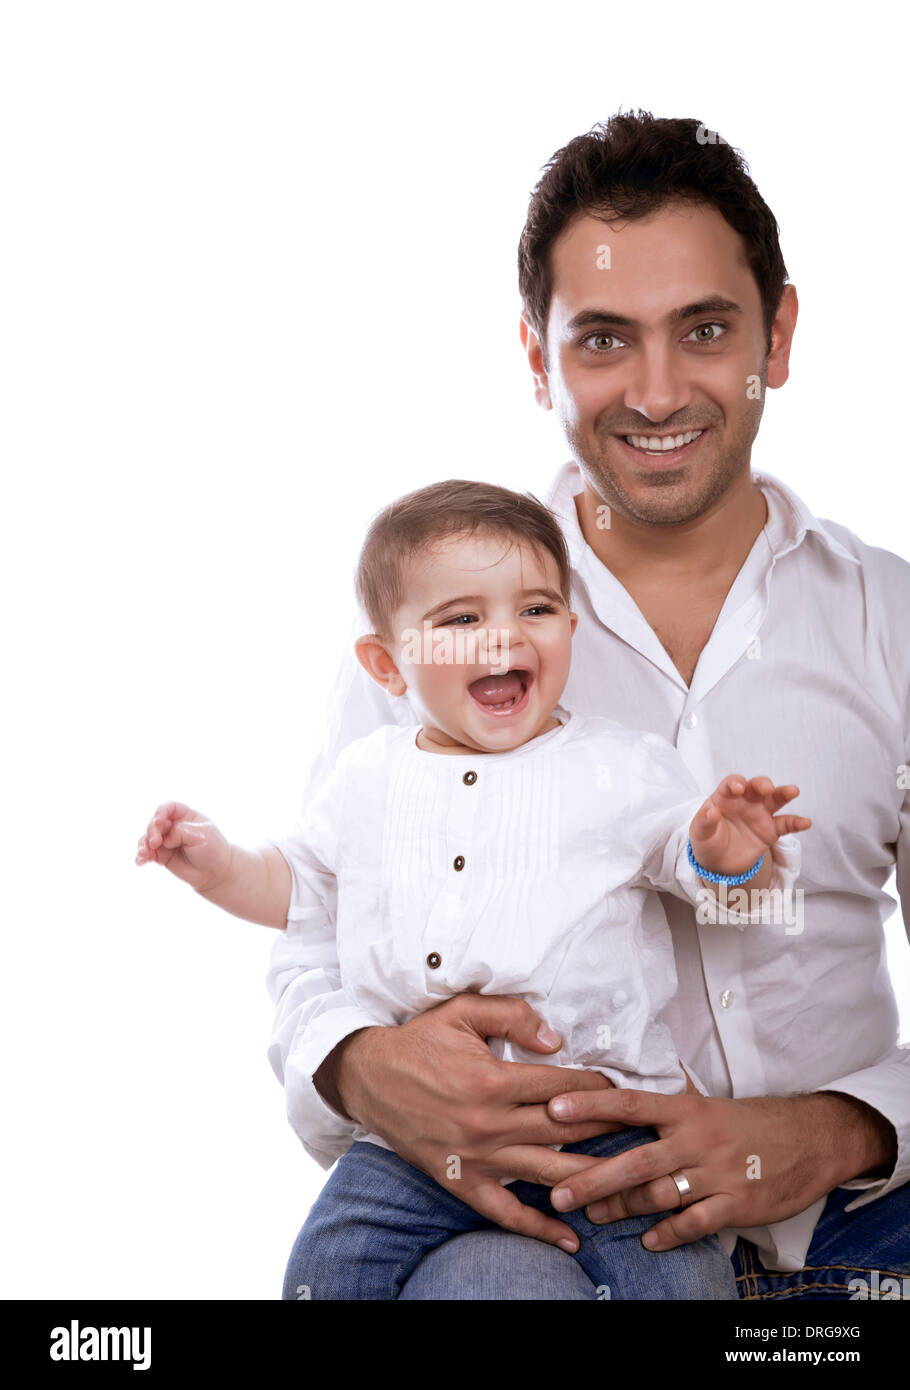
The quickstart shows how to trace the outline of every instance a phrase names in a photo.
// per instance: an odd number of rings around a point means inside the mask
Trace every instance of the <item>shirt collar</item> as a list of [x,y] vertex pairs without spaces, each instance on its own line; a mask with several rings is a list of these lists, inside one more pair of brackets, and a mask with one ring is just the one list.
[[[764,472],[753,472],[754,481],[761,487],[768,503],[768,518],[764,529],[774,559],[801,544],[809,532],[815,533],[834,555],[856,564],[861,562],[837,540],[814,515],[802,499],[777,478]],[[563,465],[555,477],[545,498],[546,505],[560,518],[567,543],[572,567],[577,569],[587,546],[578,519],[573,498],[585,487],[581,471],[573,460]]]

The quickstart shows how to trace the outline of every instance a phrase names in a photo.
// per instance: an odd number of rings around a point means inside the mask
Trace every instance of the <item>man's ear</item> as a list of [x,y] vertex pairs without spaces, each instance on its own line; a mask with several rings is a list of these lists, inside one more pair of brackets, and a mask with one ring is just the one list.
[[402,695],[407,691],[407,686],[386,647],[379,636],[375,634],[367,634],[358,638],[355,643],[355,653],[360,663],[370,676],[390,694],[396,696]]
[[535,400],[544,409],[552,409],[552,402],[550,397],[547,370],[544,364],[543,352],[538,337],[530,325],[524,313],[520,317],[520,338],[528,358],[534,381]]
[[795,287],[788,283],[784,288],[775,318],[772,325],[771,346],[767,361],[767,384],[771,389],[780,387],[787,381],[789,374],[789,356],[798,314],[798,299]]

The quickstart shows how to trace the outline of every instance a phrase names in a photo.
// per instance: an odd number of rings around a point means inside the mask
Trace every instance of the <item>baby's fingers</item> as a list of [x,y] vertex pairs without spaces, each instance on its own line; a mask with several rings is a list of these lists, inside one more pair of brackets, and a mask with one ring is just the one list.
[[[753,802],[760,802],[765,801],[770,797],[775,797],[776,792],[782,789],[775,788],[774,784],[770,778],[763,776],[759,776],[750,779],[744,793],[746,799]],[[792,798],[786,797],[778,804],[783,805],[785,801]]]
[[705,843],[715,835],[723,822],[722,813],[712,798],[709,798],[695,814],[690,827],[690,836],[693,842]]
[[206,839],[203,826],[195,822],[184,820],[180,820],[172,823],[163,841],[163,848],[170,850],[196,846],[204,844]]
[[772,818],[778,836],[801,832],[811,828],[812,822],[811,818],[802,817],[794,815],[783,815]]

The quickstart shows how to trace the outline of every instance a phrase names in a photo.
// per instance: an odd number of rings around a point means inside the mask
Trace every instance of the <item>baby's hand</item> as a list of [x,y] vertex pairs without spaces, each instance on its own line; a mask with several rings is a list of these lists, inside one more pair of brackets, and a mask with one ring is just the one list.
[[140,837],[135,861],[138,866],[152,861],[162,865],[197,891],[205,892],[217,885],[229,872],[231,864],[231,846],[214,824],[188,806],[172,801],[159,806],[152,818],[144,835]]
[[690,826],[690,839],[694,855],[700,865],[711,872],[734,876],[746,872],[780,836],[809,829],[812,823],[810,819],[793,815],[775,815],[777,811],[800,793],[797,785],[776,786],[766,776],[748,780],[738,774],[723,779],[716,790],[697,813]]

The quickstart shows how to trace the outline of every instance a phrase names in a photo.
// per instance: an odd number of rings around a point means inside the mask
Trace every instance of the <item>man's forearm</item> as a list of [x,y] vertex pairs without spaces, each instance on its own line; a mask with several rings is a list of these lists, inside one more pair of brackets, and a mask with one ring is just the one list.
[[[360,1122],[355,1115],[349,1113],[345,1102],[342,1098],[341,1088],[345,1075],[343,1064],[347,1053],[355,1039],[379,1030],[372,1028],[362,1028],[342,1039],[328,1055],[313,1075],[313,1084],[323,1100],[343,1117],[356,1123]],[[348,1103],[354,1104],[349,1094]]]
[[897,1158],[897,1137],[893,1126],[886,1118],[866,1103],[844,1093],[823,1091],[803,1098],[807,1100],[815,1099],[825,1106],[819,1113],[824,1117],[837,1177],[834,1186],[850,1180],[886,1177],[891,1173]]

